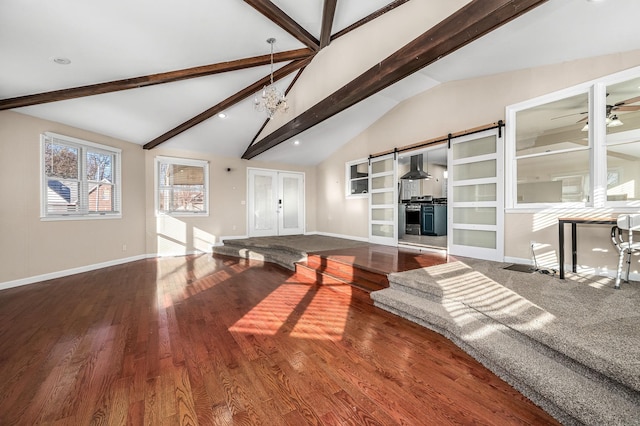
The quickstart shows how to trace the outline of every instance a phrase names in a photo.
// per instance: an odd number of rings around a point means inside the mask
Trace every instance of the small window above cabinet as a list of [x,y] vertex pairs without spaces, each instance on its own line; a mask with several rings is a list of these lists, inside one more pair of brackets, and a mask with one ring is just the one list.
[[346,198],[358,198],[365,197],[369,194],[368,181],[368,170],[369,168],[368,159],[362,159],[349,162],[346,163]]

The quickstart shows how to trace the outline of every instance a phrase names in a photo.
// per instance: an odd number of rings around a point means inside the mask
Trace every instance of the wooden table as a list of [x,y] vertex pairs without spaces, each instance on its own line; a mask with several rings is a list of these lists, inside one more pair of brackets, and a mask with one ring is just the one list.
[[558,218],[559,226],[559,278],[564,280],[564,224],[571,223],[572,239],[572,272],[576,273],[577,255],[577,239],[576,234],[577,224],[600,224],[617,225],[617,219],[608,217],[606,218]]

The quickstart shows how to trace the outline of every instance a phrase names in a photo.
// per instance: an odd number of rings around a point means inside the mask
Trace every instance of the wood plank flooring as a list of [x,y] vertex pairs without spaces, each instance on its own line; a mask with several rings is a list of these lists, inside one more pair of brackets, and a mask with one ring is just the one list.
[[365,293],[347,286],[317,286],[273,264],[203,255],[145,260],[0,292],[0,425],[86,425],[93,424],[116,425],[295,425],[312,424],[335,425],[557,424],[549,416],[440,335],[373,307]]

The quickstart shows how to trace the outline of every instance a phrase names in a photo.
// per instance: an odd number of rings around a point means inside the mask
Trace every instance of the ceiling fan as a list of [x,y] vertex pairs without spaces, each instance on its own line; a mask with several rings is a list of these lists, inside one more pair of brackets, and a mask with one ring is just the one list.
[[[606,117],[608,121],[617,119],[616,112],[625,112],[640,111],[640,105],[630,105],[635,103],[640,102],[640,95],[611,105],[606,105]],[[576,122],[579,123],[588,120],[588,111],[553,117],[552,120],[571,116],[576,115],[587,115]]]

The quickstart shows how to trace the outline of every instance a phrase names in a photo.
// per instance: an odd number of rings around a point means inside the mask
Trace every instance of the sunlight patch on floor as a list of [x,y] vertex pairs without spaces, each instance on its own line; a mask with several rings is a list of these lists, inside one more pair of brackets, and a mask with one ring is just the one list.
[[335,340],[342,337],[346,323],[350,305],[342,303],[336,303],[335,297],[351,297],[346,293],[339,295],[329,289],[292,283],[282,285],[272,292],[239,320],[228,329],[232,331],[246,333],[273,335],[280,331],[284,331],[294,338]]

